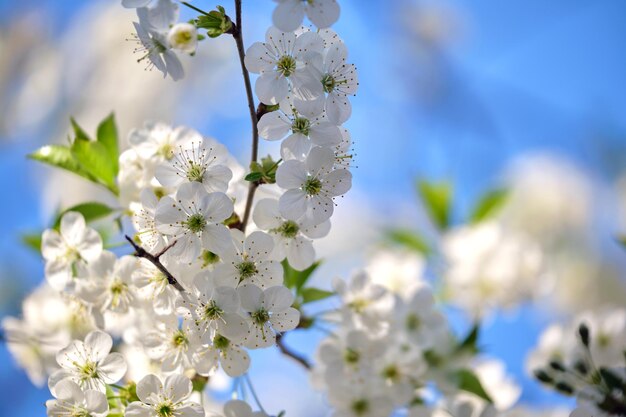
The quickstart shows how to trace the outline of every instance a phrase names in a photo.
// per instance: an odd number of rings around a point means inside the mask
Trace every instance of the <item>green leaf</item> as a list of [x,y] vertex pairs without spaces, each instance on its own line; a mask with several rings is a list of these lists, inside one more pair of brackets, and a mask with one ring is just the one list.
[[471,370],[464,369],[456,372],[455,376],[458,384],[458,388],[461,390],[472,393],[485,400],[490,403],[494,403],[490,397],[483,387],[479,379]]
[[97,129],[97,141],[104,146],[112,163],[115,176],[117,176],[119,169],[118,163],[119,158],[118,139],[118,134],[114,114],[112,113],[100,123]]
[[69,171],[85,178],[93,182],[97,182],[96,178],[83,168],[73,155],[69,147],[59,145],[47,145],[40,148],[34,152],[28,155],[29,158],[50,165]]
[[89,141],[92,139],[87,134],[80,126],[72,116],[70,119],[71,125],[74,131],[75,137],[77,139],[85,140]]
[[470,216],[470,223],[475,224],[488,219],[497,214],[502,208],[506,202],[509,195],[508,189],[497,189],[487,193],[481,198],[473,209]]
[[468,351],[474,353],[478,353],[479,350],[477,345],[480,331],[480,323],[475,323],[468,334],[466,336],[457,346],[457,351]]
[[21,237],[22,243],[23,243],[28,247],[36,251],[37,252],[41,252],[42,237],[42,233],[29,233],[27,234],[23,234]]
[[311,287],[307,288],[303,288],[300,292],[302,299],[302,304],[306,304],[312,302],[319,301],[330,297],[336,294],[334,292],[320,289]]
[[416,251],[426,256],[430,254],[431,250],[429,246],[426,242],[421,236],[414,232],[408,230],[398,229],[387,231],[387,236],[389,240],[395,243],[403,246],[408,249]]
[[308,268],[302,271],[298,271],[291,267],[286,259],[282,261],[284,271],[284,282],[287,287],[291,289],[295,289],[298,294],[312,274],[321,264],[321,260],[319,260],[314,263]]
[[432,221],[439,229],[444,230],[450,225],[450,218],[453,189],[452,185],[447,182],[431,183],[424,181],[420,181],[418,184],[418,192]]
[[84,203],[74,206],[62,211],[57,217],[53,225],[53,228],[56,229],[60,226],[61,218],[68,212],[72,211],[81,213],[85,219],[88,223],[107,216],[114,212],[114,209],[104,204],[97,202],[87,202],[89,203]]
[[[118,162],[117,157],[111,157],[108,143],[111,138],[106,138],[104,143],[99,141],[93,141],[87,137],[75,121],[71,121],[77,135],[71,147],[71,153],[80,166],[85,170],[99,182],[104,185],[115,194],[117,195],[118,191],[115,181],[118,169]],[[103,126],[103,131],[109,129]]]

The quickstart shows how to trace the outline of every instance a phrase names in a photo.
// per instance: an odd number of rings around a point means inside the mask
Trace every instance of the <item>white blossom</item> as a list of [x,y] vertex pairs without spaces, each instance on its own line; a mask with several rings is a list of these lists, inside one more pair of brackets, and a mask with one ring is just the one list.
[[93,331],[86,336],[84,341],[76,340],[57,353],[56,358],[57,362],[61,368],[50,375],[48,385],[51,392],[55,395],[57,384],[64,379],[69,379],[77,384],[83,389],[92,389],[105,393],[107,384],[115,383],[122,378],[126,371],[127,367],[122,355],[116,352],[110,353],[113,342],[111,336],[101,331]]
[[279,3],[276,7],[273,13],[273,22],[276,27],[286,32],[294,31],[301,25],[305,14],[314,25],[321,29],[329,27],[338,20],[340,12],[339,6],[336,0],[310,0],[306,1],[296,0],[274,0]]
[[99,391],[91,389],[83,390],[74,382],[68,379],[60,382],[55,386],[55,400],[48,400],[46,403],[47,413],[48,417],[74,417],[78,416],[85,417],[105,417],[109,410],[106,395]]
[[205,412],[202,406],[196,403],[187,401],[192,392],[192,383],[190,379],[183,375],[171,375],[166,377],[164,381],[155,375],[150,374],[146,376],[137,383],[136,392],[140,401],[136,401],[128,405],[125,412],[125,417],[167,417],[171,416],[184,417],[205,417]]
[[45,270],[46,278],[52,287],[58,290],[63,290],[73,279],[73,267],[78,263],[88,262],[97,259],[102,251],[102,239],[96,231],[86,226],[85,218],[79,213],[75,212],[67,212],[61,219],[59,232],[50,228],[43,232],[41,250],[46,263]]

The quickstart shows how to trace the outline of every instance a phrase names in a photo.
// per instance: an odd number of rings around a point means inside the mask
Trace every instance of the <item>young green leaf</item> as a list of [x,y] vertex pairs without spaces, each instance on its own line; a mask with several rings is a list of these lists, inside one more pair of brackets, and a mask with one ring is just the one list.
[[81,166],[91,175],[115,194],[118,192],[115,180],[117,172],[115,168],[117,163],[112,161],[108,155],[108,151],[102,143],[95,141],[80,139],[77,136],[71,147],[72,154]]
[[21,239],[23,244],[37,252],[41,251],[42,238],[42,234],[40,233],[29,233],[27,234],[22,234]]
[[291,289],[296,289],[296,292],[299,293],[314,271],[318,268],[321,263],[321,260],[319,260],[314,263],[308,268],[302,271],[298,271],[291,267],[286,259],[282,261],[284,271],[284,280],[285,286]]
[[28,158],[53,166],[63,169],[83,177],[93,182],[97,182],[96,178],[83,168],[80,164],[74,157],[69,147],[58,145],[47,145],[40,148],[34,152],[28,155]]
[[427,213],[435,225],[441,230],[445,230],[450,224],[451,206],[452,202],[453,188],[451,184],[447,182],[431,183],[421,180],[418,184],[418,192],[425,206]]
[[483,399],[489,403],[494,403],[490,397],[483,387],[480,381],[476,375],[470,370],[462,369],[455,374],[459,389],[468,392],[472,393]]
[[460,341],[457,347],[457,351],[465,351],[470,352],[475,354],[479,352],[478,345],[477,346],[480,330],[480,323],[475,323],[472,327],[470,331],[462,341]]
[[311,287],[301,289],[300,293],[302,297],[302,304],[305,304],[326,299],[336,294],[334,292],[320,289]]
[[97,129],[97,141],[102,144],[107,151],[109,157],[112,163],[115,175],[117,175],[119,171],[118,161],[119,157],[118,140],[118,133],[114,114],[112,113],[100,123]]
[[84,203],[74,206],[62,211],[57,217],[53,225],[53,229],[58,229],[60,225],[61,219],[65,213],[72,211],[81,213],[87,222],[91,222],[107,216],[114,212],[114,209],[104,204],[97,202],[87,202],[89,203]]
[[412,231],[400,229],[396,229],[394,230],[390,230],[387,234],[387,238],[392,242],[411,250],[416,251],[426,256],[427,256],[432,252],[428,244],[421,236],[416,233]]
[[480,199],[472,211],[470,217],[470,223],[475,224],[481,222],[490,218],[497,214],[502,208],[506,202],[509,194],[507,189],[498,189],[487,193]]

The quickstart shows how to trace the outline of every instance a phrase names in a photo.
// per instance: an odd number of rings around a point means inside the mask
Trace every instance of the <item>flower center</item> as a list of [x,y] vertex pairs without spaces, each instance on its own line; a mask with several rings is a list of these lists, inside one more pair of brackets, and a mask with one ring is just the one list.
[[214,337],[213,344],[216,349],[223,350],[229,347],[230,343],[229,339],[219,334],[218,334]]
[[297,223],[293,221],[289,220],[282,223],[280,227],[272,230],[274,232],[286,238],[295,238],[299,231],[299,227]]
[[301,134],[305,136],[308,136],[310,131],[310,122],[307,118],[298,117],[293,121],[292,126],[292,132]]
[[396,380],[399,378],[400,374],[398,368],[394,365],[390,365],[384,369],[382,373],[383,377],[384,378],[390,380]]
[[169,160],[173,158],[174,154],[174,148],[171,143],[167,142],[169,143],[165,143],[159,147],[157,151],[157,155],[161,156],[167,160]]
[[420,319],[417,315],[413,314],[409,314],[406,318],[406,322],[405,323],[406,329],[410,331],[414,331],[418,330],[421,324],[421,320]]
[[368,300],[364,299],[355,299],[355,300],[348,304],[348,306],[354,310],[358,314],[362,313],[369,304]]
[[360,354],[356,350],[349,348],[347,348],[344,354],[344,359],[347,363],[351,364],[357,364],[360,358]]
[[351,406],[352,409],[356,415],[364,415],[369,409],[369,403],[367,399],[360,399],[355,401],[354,401]]
[[336,81],[332,75],[330,74],[325,74],[322,79],[321,82],[322,83],[324,92],[329,93],[330,93],[335,89],[336,85]]
[[172,339],[172,342],[174,346],[178,348],[182,347],[187,346],[189,341],[185,333],[181,330],[177,330]]
[[214,253],[207,250],[204,250],[202,253],[200,258],[202,262],[202,268],[206,268],[210,265],[217,263],[220,259],[218,255]]
[[320,193],[322,189],[322,181],[317,178],[309,176],[305,182],[302,187],[303,191],[308,195],[316,195]]
[[158,404],[156,408],[157,415],[160,417],[172,417],[174,414],[175,410],[174,406],[171,401],[168,400]]
[[98,371],[96,362],[88,361],[81,366],[79,366],[79,371],[81,375],[80,378],[82,380],[92,379],[98,377]]
[[180,45],[185,45],[192,41],[193,37],[191,32],[189,31],[180,31],[175,34],[174,39],[174,43]]
[[236,266],[239,273],[240,282],[246,279],[250,278],[258,273],[258,269],[256,267],[255,263],[251,261],[244,261]]
[[219,308],[214,300],[211,300],[204,308],[204,318],[207,320],[214,320],[219,319],[224,312],[221,308]]
[[207,222],[201,213],[196,213],[190,216],[189,216],[185,224],[188,230],[194,233],[197,233],[202,231],[206,225]]
[[202,182],[205,171],[205,167],[195,162],[191,161],[189,161],[189,166],[187,172],[187,177],[189,181],[194,182]]
[[291,56],[287,55],[283,55],[277,62],[277,71],[283,75],[283,76],[288,77],[294,73],[296,69],[296,60]]
[[264,324],[270,319],[270,315],[269,314],[265,309],[262,308],[250,314],[255,324],[260,326]]

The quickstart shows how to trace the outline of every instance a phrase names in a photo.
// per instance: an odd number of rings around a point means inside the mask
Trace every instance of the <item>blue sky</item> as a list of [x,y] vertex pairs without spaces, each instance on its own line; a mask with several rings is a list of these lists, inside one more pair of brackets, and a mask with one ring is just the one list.
[[[619,1],[533,0],[448,2],[462,24],[461,36],[447,47],[431,50],[431,61],[442,82],[441,93],[429,101],[419,98],[420,85],[415,83],[428,71],[406,58],[406,42],[396,20],[410,0],[378,1],[339,0],[344,12],[336,29],[350,46],[351,60],[358,65],[361,85],[348,126],[356,142],[358,168],[355,172],[355,189],[372,196],[381,207],[412,199],[413,182],[416,177],[453,179],[457,189],[457,213],[463,213],[480,192],[501,181],[499,175],[511,160],[527,151],[546,150],[565,155],[587,169],[599,181],[612,181],[623,167],[626,144],[626,74],[626,3]],[[0,142],[0,188],[6,194],[0,209],[0,281],[0,314],[18,314],[20,298],[42,278],[42,263],[18,243],[19,233],[44,227],[37,190],[40,174],[23,156],[47,140],[44,127],[33,134]],[[499,317],[484,332],[483,345],[496,356],[503,358],[525,389],[522,401],[544,406],[558,400],[524,376],[523,358],[547,320],[531,308],[522,308],[518,313]],[[12,411],[2,406],[0,415],[25,416],[43,415],[42,403],[49,397],[46,390],[35,390],[12,362],[3,345],[0,349],[0,391],[5,399],[12,399]],[[7,22],[30,8],[46,8],[53,37],[60,35],[82,1],[25,0],[20,2],[0,0],[0,31]],[[248,122],[244,113],[227,121],[213,118],[207,125],[194,127],[222,139],[235,154],[247,154],[246,144],[239,141],[229,124]],[[251,1],[255,13],[264,9],[268,19],[252,23],[246,34],[248,44],[260,38],[269,21],[272,2]],[[311,353],[311,339],[293,335],[294,346]],[[178,123],[190,122],[182,109],[174,117]],[[287,370],[302,380],[303,376],[289,366]]]

